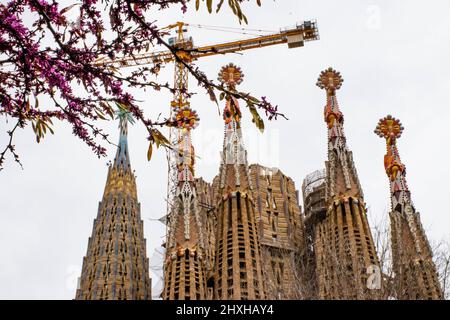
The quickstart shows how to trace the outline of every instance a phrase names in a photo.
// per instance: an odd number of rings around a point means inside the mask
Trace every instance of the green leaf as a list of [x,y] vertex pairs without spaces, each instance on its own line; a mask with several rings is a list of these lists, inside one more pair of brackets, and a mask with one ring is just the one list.
[[220,0],[218,4],[216,9],[216,13],[218,13],[220,10],[224,2],[224,0]]
[[246,25],[247,23],[248,25],[248,21],[247,18],[243,13],[242,15],[243,19]]
[[212,13],[212,0],[207,0],[207,4],[208,12],[211,13]]
[[112,107],[106,102],[101,101],[100,104],[100,105],[105,112],[112,118],[110,119],[114,119],[114,115]]
[[235,7],[235,3],[234,0],[228,0],[229,5],[233,12],[233,14],[237,15],[237,11]]
[[252,122],[254,122],[258,129],[263,133],[265,128],[264,123],[264,122],[260,116],[259,115],[255,107],[250,105],[249,104],[249,108],[251,113],[253,117]]
[[196,11],[198,11],[199,10],[200,0],[196,0]]
[[117,107],[122,111],[124,112],[128,112],[129,110],[127,106],[119,102],[116,102]]
[[156,144],[159,149],[159,145],[170,146],[170,142],[168,140],[160,131],[156,129],[152,129],[151,135],[153,140]]
[[147,160],[150,161],[152,156],[153,146],[153,144],[154,143],[150,142],[149,147],[147,153]]
[[60,12],[61,16],[62,15],[77,5],[78,5],[77,3],[72,5],[71,5],[62,9]]
[[46,133],[46,123],[42,121],[41,124],[44,134]]
[[103,112],[99,111],[101,110],[94,109],[95,112],[98,117],[103,120],[107,120],[104,116]]

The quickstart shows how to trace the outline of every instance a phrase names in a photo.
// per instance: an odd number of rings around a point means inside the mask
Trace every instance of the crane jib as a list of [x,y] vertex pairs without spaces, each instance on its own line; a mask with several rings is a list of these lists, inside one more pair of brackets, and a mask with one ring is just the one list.
[[[293,28],[281,31],[278,33],[256,37],[248,39],[198,47],[178,51],[178,56],[187,61],[209,56],[237,52],[280,44],[287,43],[289,48],[295,48],[304,46],[304,42],[318,40],[319,36],[317,25],[315,21],[305,21],[304,23]],[[129,67],[149,64],[168,63],[173,62],[175,59],[171,51],[165,51],[145,53],[126,57],[111,59],[105,58],[101,58],[96,61],[94,65],[106,65],[118,68]]]

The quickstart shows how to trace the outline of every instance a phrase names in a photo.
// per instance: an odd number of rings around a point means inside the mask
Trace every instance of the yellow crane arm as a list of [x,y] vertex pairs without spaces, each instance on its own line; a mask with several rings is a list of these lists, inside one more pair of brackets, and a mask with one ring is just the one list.
[[257,48],[287,43],[289,48],[302,47],[306,41],[318,40],[319,38],[318,30],[315,22],[310,22],[308,21],[292,29],[288,29],[275,34],[267,35],[254,38],[236,41],[213,45],[198,47],[191,54],[194,59],[207,56],[237,52]]
[[[283,30],[278,33],[242,40],[198,47],[193,47],[188,44],[193,42],[187,38],[188,45],[183,49],[177,51],[178,56],[185,60],[190,61],[203,57],[236,52],[257,48],[287,43],[289,48],[294,48],[303,46],[306,41],[318,40],[319,36],[316,22],[312,21],[306,21],[294,28]],[[174,56],[171,51],[160,51],[140,54],[119,58],[112,59],[106,58],[101,58],[96,61],[94,65],[105,65],[112,66],[119,68],[160,63],[168,63],[175,60]]]

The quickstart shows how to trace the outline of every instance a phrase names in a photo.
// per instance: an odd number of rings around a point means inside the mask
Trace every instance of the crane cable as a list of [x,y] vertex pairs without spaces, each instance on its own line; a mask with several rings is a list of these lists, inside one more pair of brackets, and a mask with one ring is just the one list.
[[[247,35],[260,36],[265,34],[263,33],[276,33],[277,31],[270,30],[256,29],[239,28],[233,27],[213,26],[209,25],[191,24],[186,24],[186,26],[196,27],[196,28],[208,30],[219,31],[224,32],[242,34]],[[259,32],[257,33],[254,32]]]

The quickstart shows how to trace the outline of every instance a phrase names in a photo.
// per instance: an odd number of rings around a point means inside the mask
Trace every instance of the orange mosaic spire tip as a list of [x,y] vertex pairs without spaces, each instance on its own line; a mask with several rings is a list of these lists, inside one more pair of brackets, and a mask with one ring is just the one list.
[[[243,82],[244,75],[241,68],[231,63],[227,65],[223,66],[219,72],[218,76],[218,80],[221,84],[225,86],[231,91],[235,91],[237,86]],[[242,116],[238,101],[235,97],[229,96],[226,100],[226,105],[224,109],[223,116],[226,125],[230,125],[233,119],[240,127],[240,120]]]
[[404,128],[398,119],[389,115],[380,119],[374,133],[386,140],[387,153],[384,157],[384,166],[389,179],[391,204],[390,220],[392,257],[394,277],[393,282],[398,300],[444,299],[435,265],[432,259],[432,251],[420,219],[420,214],[416,210],[413,204],[406,180],[406,168],[401,161],[397,147],[396,140],[401,137]]
[[326,90],[328,95],[334,95],[336,90],[340,89],[344,80],[339,72],[330,67],[329,68],[321,72],[321,73],[316,84],[319,88],[324,89]]
[[222,67],[219,73],[218,77],[218,81],[222,84],[226,85],[229,89],[235,89],[236,85],[238,85],[242,83],[244,76],[244,75],[240,67],[237,66],[232,63],[229,63],[229,64]]
[[188,130],[192,130],[196,128],[198,126],[200,119],[196,111],[191,108],[191,107],[186,105],[186,106],[181,107],[177,106],[174,110],[174,120],[177,124],[178,128],[180,128]]
[[384,164],[386,172],[391,181],[396,180],[399,172],[404,174],[405,170],[405,166],[401,163],[396,146],[396,139],[400,138],[404,129],[400,121],[390,115],[389,115],[379,120],[378,124],[374,132],[380,137],[386,139],[387,149],[387,153],[384,159]]
[[326,90],[327,94],[327,104],[324,111],[324,119],[327,125],[330,130],[337,124],[343,124],[343,115],[340,111],[335,94],[336,90],[340,89],[344,80],[339,72],[330,67],[322,72],[321,73],[316,84],[320,88]]
[[395,143],[396,139],[400,138],[404,129],[404,128],[399,120],[395,118],[389,115],[379,120],[378,124],[374,132],[379,136],[386,139],[388,144],[390,145]]

